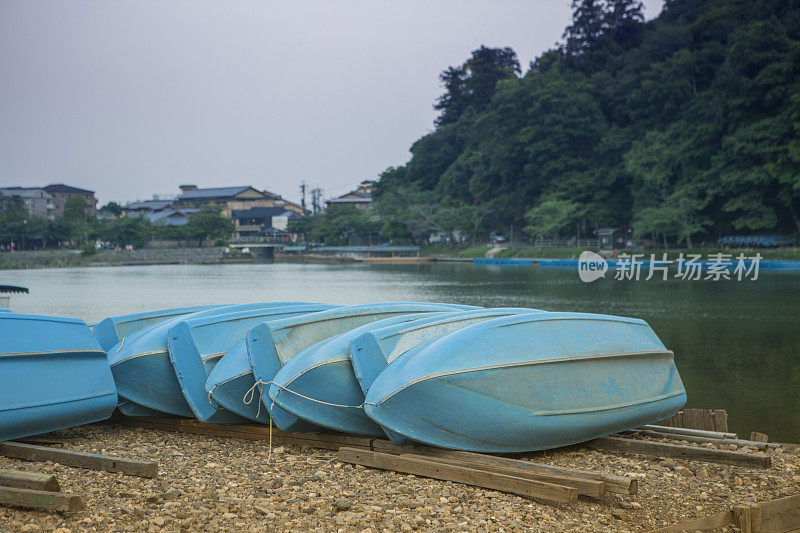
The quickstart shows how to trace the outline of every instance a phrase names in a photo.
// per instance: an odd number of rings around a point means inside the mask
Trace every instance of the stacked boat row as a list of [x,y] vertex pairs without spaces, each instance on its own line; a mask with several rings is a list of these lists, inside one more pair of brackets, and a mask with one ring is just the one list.
[[185,416],[216,423],[272,422],[282,429],[294,431],[332,430],[363,435],[386,436],[397,442],[416,442],[471,451],[508,452],[544,449],[580,442],[670,417],[685,404],[686,395],[671,354],[643,320],[594,314],[546,312],[524,308],[484,308],[435,303],[390,303],[344,307],[302,302],[268,303],[180,309],[108,318],[93,329],[107,356],[120,398],[119,410],[130,416]]

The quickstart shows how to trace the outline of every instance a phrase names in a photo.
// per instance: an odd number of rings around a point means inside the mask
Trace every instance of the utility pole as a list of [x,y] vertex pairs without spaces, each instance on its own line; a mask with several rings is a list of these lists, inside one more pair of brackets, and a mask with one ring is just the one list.
[[319,213],[322,209],[321,208],[321,202],[323,190],[318,187],[316,187],[310,190],[312,201],[312,213],[315,214]]
[[301,206],[304,211],[306,210],[306,186],[307,188],[305,181],[302,181],[300,186],[301,194]]

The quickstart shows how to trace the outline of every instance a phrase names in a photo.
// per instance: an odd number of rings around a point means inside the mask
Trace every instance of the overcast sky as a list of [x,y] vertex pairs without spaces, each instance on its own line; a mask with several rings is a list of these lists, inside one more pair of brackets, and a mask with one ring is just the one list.
[[[362,180],[374,178],[386,168],[407,162],[411,143],[432,129],[434,100],[442,92],[437,76],[446,66],[461,64],[481,43],[491,47],[511,46],[524,65],[559,40],[570,17],[569,0],[433,0],[205,1],[60,1],[0,0],[0,186],[34,186],[60,182],[95,190],[101,204],[151,198],[153,194],[174,194],[183,182],[203,186],[254,185],[298,202],[300,181],[323,187],[326,198],[346,192]],[[658,15],[662,0],[645,0],[647,19]]]

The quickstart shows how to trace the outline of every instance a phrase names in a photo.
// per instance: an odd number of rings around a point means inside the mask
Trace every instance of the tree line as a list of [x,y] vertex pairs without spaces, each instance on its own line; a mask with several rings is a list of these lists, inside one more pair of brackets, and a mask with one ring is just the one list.
[[341,213],[324,215],[315,225],[316,234],[341,240],[354,231],[375,232],[390,240],[418,242],[433,230],[485,239],[488,232],[518,227],[530,237],[589,236],[599,227],[630,227],[636,238],[646,238],[664,245],[716,240],[719,236],[765,232],[796,233],[800,230],[800,3],[795,0],[667,0],[659,17],[645,23],[640,0],[572,0],[572,24],[564,30],[562,44],[541,54],[523,70],[513,49],[479,47],[462,65],[445,68],[440,77],[445,92],[433,104],[439,113],[432,132],[412,143],[409,163],[383,172],[378,182],[371,217],[349,210],[357,223],[343,222]]
[[153,224],[147,218],[119,216],[122,211],[118,204],[111,202],[100,209],[100,213],[113,216],[102,220],[87,214],[85,200],[78,197],[69,198],[65,204],[63,216],[53,220],[29,214],[21,198],[16,196],[0,196],[0,244],[8,250],[13,242],[15,249],[40,249],[64,245],[82,248],[87,251],[95,250],[97,240],[118,247],[133,246],[140,249],[150,240],[183,240],[187,241],[226,240],[231,236],[234,226],[231,220],[221,216],[217,210],[206,209],[190,214],[187,224],[180,226]]

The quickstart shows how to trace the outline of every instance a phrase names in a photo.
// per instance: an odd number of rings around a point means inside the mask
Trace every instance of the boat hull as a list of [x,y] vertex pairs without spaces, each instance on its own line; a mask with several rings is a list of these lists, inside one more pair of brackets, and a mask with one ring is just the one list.
[[366,398],[365,413],[386,428],[412,440],[441,447],[480,452],[517,452],[547,449],[576,443],[667,418],[685,405],[686,395],[671,352],[667,351],[646,323],[638,320],[604,316],[564,313],[543,313],[536,315],[496,319],[458,331],[428,344],[420,350],[396,360],[375,380]]
[[383,436],[383,430],[363,413],[364,394],[355,378],[348,353],[350,344],[353,339],[371,330],[409,323],[425,315],[442,316],[451,313],[425,313],[403,315],[377,321],[346,332],[316,344],[301,352],[287,362],[277,373],[269,390],[270,399],[283,411],[281,424],[292,427],[295,422],[291,417],[341,432],[375,436]]
[[112,414],[117,402],[117,395],[105,352],[100,347],[88,326],[82,320],[67,318],[4,313],[0,317],[0,441],[38,434],[107,419]]
[[167,334],[170,328],[182,320],[190,318],[202,318],[252,310],[268,310],[282,303],[267,302],[224,306],[170,319],[138,331],[123,339],[109,351],[109,361],[119,394],[135,403],[147,408],[179,416],[190,417],[194,415],[184,396],[169,357],[167,342]]
[[386,303],[345,307],[294,319],[289,319],[260,325],[252,329],[247,336],[247,350],[255,380],[258,385],[262,402],[269,410],[271,419],[282,429],[289,431],[300,431],[294,425],[299,419],[274,404],[269,396],[269,388],[279,370],[298,353],[318,343],[356,328],[381,320],[407,314],[418,313],[438,313],[461,309],[474,309],[474,307],[445,304],[417,303]]
[[335,306],[325,304],[279,305],[272,309],[240,312],[203,318],[181,320],[167,332],[167,341],[171,362],[185,399],[197,419],[206,422],[229,423],[242,423],[243,418],[211,402],[205,387],[209,374],[222,356],[238,342],[243,339],[246,332],[257,324],[273,320],[286,319],[330,309]]
[[197,306],[167,309],[109,317],[94,325],[93,332],[103,350],[107,351],[126,337],[140,330],[173,318],[220,307],[220,305],[208,305],[204,306]]

